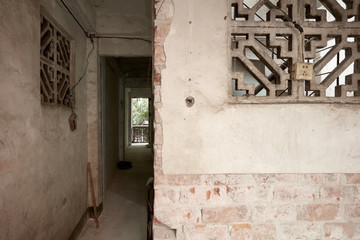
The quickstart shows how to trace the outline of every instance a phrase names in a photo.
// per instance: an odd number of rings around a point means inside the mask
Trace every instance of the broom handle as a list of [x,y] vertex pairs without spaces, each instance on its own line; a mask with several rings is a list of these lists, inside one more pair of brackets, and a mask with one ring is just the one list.
[[91,171],[90,162],[88,162],[88,170],[90,185],[92,200],[94,211],[94,215],[96,224],[96,228],[100,227],[99,226],[98,216],[97,212],[97,208],[95,196],[93,182],[92,175]]

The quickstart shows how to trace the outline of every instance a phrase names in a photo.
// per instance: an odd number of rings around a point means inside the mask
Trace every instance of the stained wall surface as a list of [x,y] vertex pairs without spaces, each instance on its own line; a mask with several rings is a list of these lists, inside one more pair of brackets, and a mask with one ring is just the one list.
[[[163,162],[162,168],[165,173],[173,174],[192,173],[239,173],[284,172],[290,173],[339,172],[356,172],[360,170],[360,148],[358,144],[360,137],[360,105],[319,104],[229,104],[229,83],[231,77],[228,72],[229,52],[226,17],[230,8],[227,1],[174,1],[174,12],[169,31],[164,43],[164,56],[166,56],[166,68],[162,70],[161,99],[162,105],[158,108],[162,118],[163,140],[162,154]],[[186,106],[185,99],[189,96],[195,97],[195,104],[190,108]]]
[[[360,239],[360,206],[359,202],[360,178],[358,161],[359,109],[358,105],[272,104],[228,104],[228,85],[232,78],[227,75],[228,61],[226,31],[227,1],[154,0],[156,13],[154,25],[154,98],[155,116],[154,167],[155,171],[154,230],[154,239],[175,239],[179,240],[208,239],[228,240],[249,239]],[[186,107],[185,99],[188,95],[195,97],[195,104],[190,108]]]
[[0,69],[1,75],[0,90],[0,209],[2,213],[0,219],[0,239],[67,239],[87,208],[87,126],[85,81],[81,82],[76,89],[76,112],[78,116],[78,128],[74,133],[69,130],[68,120],[72,110],[65,107],[42,105],[40,97],[40,9],[69,34],[75,42],[75,76],[77,80],[84,70],[85,64],[87,42],[83,33],[70,16],[56,1],[44,1],[34,0],[10,1],[0,0],[0,6]]

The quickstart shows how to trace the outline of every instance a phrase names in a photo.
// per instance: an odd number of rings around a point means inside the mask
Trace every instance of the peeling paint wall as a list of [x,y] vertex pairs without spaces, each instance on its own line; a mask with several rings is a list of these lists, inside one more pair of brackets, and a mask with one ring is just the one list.
[[66,11],[55,1],[41,1],[37,0],[17,1],[1,1],[0,11],[0,70],[1,74],[0,87],[0,194],[0,209],[2,213],[0,219],[0,239],[67,239],[87,208],[87,148],[87,141],[86,86],[85,79],[76,89],[76,112],[78,116],[78,129],[74,132],[70,131],[68,121],[71,111],[64,107],[40,105],[40,7],[46,13],[75,40],[75,75],[77,80],[85,67],[86,50],[87,42],[83,33]]
[[[154,239],[326,239],[358,239],[360,235],[359,192],[360,187],[359,162],[360,150],[358,146],[360,129],[358,122],[360,109],[359,105],[301,104],[229,104],[228,84],[231,79],[228,74],[228,55],[226,19],[229,1],[155,0],[154,70],[155,134],[154,156],[155,180]],[[188,96],[195,97],[195,104],[188,108],[185,101]]]

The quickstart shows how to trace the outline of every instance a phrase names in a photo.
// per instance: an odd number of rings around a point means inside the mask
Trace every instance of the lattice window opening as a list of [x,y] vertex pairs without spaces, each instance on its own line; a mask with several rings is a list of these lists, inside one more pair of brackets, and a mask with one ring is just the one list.
[[[360,84],[360,27],[359,23],[360,1],[347,1],[335,6],[329,6],[334,1],[314,1],[306,0],[294,1],[290,0],[284,1],[271,1],[277,8],[264,7],[264,1],[244,1],[235,2],[231,4],[230,38],[232,56],[231,60],[232,84],[231,89],[233,97],[285,97],[306,99],[310,97],[326,101],[330,98],[334,99],[339,98],[346,101],[351,98],[350,102],[359,102]],[[312,80],[304,81],[294,81],[291,77],[291,72],[294,64],[298,62],[303,51],[305,62],[314,64],[314,71]],[[302,39],[298,30],[289,22],[292,18],[304,28],[304,51],[300,48]],[[255,22],[260,19],[261,23]]]
[[[277,0],[240,0],[231,3],[231,19],[238,21],[257,21],[261,22],[274,20],[278,22],[289,22],[284,15],[284,11],[292,19],[294,11],[299,9],[291,3],[295,1],[283,1],[284,4]],[[300,0],[305,3],[303,5],[302,13],[304,17],[304,21],[311,22],[355,22],[360,20],[358,6],[359,2],[356,0],[304,0],[306,1]],[[346,11],[345,16],[341,14],[342,9]],[[274,10],[273,6],[279,7]]]
[[75,98],[74,94],[71,90],[71,86],[73,82],[72,66],[73,42],[68,34],[67,34],[45,16],[41,14],[41,27],[40,50],[40,84],[41,102],[44,104],[53,104],[73,108],[75,105]]

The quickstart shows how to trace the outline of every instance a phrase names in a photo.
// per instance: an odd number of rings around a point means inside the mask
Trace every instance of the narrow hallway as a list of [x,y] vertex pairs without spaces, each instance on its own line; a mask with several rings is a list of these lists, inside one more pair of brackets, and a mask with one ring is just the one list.
[[153,165],[151,148],[149,148],[144,145],[133,145],[126,148],[125,153],[125,160],[132,162],[133,167],[128,170],[122,170],[116,169],[106,193],[104,209],[102,214],[99,218],[99,228],[96,229],[94,220],[90,219],[85,226],[79,240],[113,240],[117,239],[132,240],[137,240],[146,239],[147,223],[147,192],[146,183],[149,177],[153,176],[152,163]]

